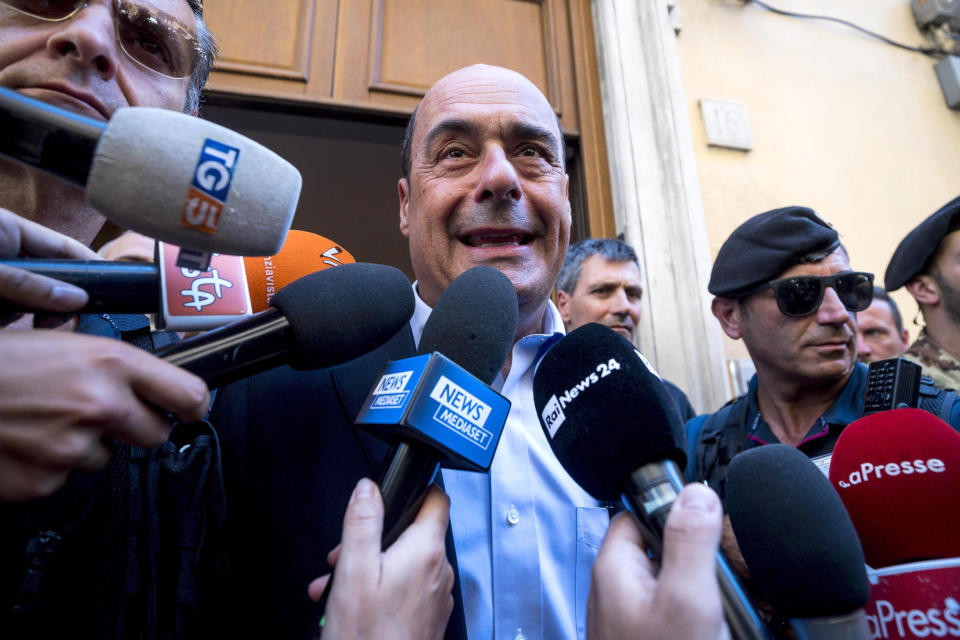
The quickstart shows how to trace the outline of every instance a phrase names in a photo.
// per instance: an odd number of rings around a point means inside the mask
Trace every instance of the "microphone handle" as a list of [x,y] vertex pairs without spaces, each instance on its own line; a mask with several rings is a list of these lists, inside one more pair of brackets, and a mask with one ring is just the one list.
[[798,640],[869,640],[871,635],[864,608],[860,608],[846,615],[817,618],[791,618],[790,622]]
[[394,448],[390,461],[381,474],[378,484],[380,488],[384,504],[384,524],[381,548],[386,549],[396,540],[415,518],[430,486],[439,469],[439,455],[427,444],[402,442]]
[[[382,548],[386,549],[393,543],[415,518],[424,499],[428,489],[439,469],[438,455],[428,446],[420,443],[402,442],[393,448],[389,461],[380,476],[379,485],[384,505],[384,524],[382,538]],[[325,615],[326,605],[333,586],[334,574],[332,573],[318,604],[318,610]],[[316,627],[313,639],[318,640],[322,637],[323,623],[326,617],[322,617],[320,624]]]
[[158,357],[202,377],[212,389],[287,363],[290,351],[294,344],[288,320],[278,309],[272,307],[264,311],[226,326],[162,348],[153,353]]
[[[89,294],[89,302],[78,312],[89,313],[141,313],[156,313],[160,307],[160,281],[159,268],[153,264],[130,262],[89,261],[39,258],[16,258],[12,259],[0,259],[0,265],[20,268],[35,274],[47,276],[83,289]],[[3,300],[0,304],[0,311],[40,311],[36,309],[23,309]]]
[[[641,534],[658,560],[662,552],[662,541],[667,517],[673,503],[683,488],[683,480],[678,468],[672,460],[644,465],[629,475],[623,495],[626,504],[642,524]],[[726,620],[732,637],[738,640],[772,640],[769,630],[756,612],[721,550],[716,553],[717,575]]]
[[68,182],[81,187],[85,187],[101,133],[107,127],[105,123],[52,106],[9,89],[0,88],[0,154],[50,173]]

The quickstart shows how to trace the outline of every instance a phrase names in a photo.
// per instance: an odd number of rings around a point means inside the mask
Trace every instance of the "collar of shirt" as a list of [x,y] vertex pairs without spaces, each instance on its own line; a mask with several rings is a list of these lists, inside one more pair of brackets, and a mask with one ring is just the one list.
[[[863,409],[863,391],[865,387],[868,370],[867,365],[857,362],[847,382],[829,407],[811,427],[804,439],[798,444],[798,448],[812,440],[827,435],[831,426],[843,427],[859,418]],[[757,394],[758,383],[756,373],[750,381],[747,395],[749,404],[747,416],[748,436],[754,445],[773,443],[779,442],[759,413]]]

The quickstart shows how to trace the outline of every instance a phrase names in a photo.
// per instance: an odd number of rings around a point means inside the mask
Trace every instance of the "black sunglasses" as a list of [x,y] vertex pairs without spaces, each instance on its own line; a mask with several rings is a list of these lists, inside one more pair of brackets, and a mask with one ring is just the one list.
[[[207,58],[193,30],[173,17],[155,8],[124,0],[114,0],[114,21],[117,40],[123,52],[132,60],[143,67],[161,75],[173,78],[182,78],[190,76],[200,60]],[[86,0],[0,0],[0,4],[5,5],[18,12],[43,21],[54,22],[64,21],[71,18],[89,5]]]
[[740,297],[745,297],[768,288],[773,289],[779,310],[785,315],[793,317],[802,317],[812,314],[820,307],[826,287],[832,287],[847,310],[854,312],[862,311],[869,307],[873,298],[873,274],[864,272],[847,272],[828,276],[797,276],[773,280],[745,293]]

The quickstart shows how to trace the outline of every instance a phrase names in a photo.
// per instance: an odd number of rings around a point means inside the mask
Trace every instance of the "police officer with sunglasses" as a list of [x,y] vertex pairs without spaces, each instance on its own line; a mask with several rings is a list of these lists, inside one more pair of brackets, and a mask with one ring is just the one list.
[[[699,416],[687,423],[688,454],[687,481],[705,481],[724,499],[727,467],[734,456],[747,449],[770,443],[786,443],[826,463],[843,428],[861,416],[868,368],[857,360],[856,312],[866,310],[873,298],[873,274],[852,270],[848,255],[835,230],[808,207],[791,206],[756,215],[739,226],[723,244],[714,263],[708,288],[715,297],[711,308],[727,337],[743,341],[757,369],[747,392],[712,415]],[[734,561],[740,556],[726,520],[723,546]],[[960,424],[960,412],[953,411],[951,424]]]

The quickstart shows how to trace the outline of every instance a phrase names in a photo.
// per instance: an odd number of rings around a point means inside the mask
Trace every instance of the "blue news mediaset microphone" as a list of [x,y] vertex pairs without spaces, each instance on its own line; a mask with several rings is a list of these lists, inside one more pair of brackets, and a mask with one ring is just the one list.
[[376,437],[396,444],[393,454],[379,481],[385,508],[383,546],[388,547],[414,519],[426,492],[440,467],[484,472],[489,470],[511,403],[490,388],[510,352],[518,323],[518,305],[515,289],[507,277],[493,268],[480,266],[464,272],[449,285],[435,305],[424,327],[416,356],[389,363],[361,409],[356,423]]
[[[682,469],[685,456],[676,439],[682,425],[681,416],[662,381],[635,347],[614,331],[596,322],[574,330],[554,345],[544,356],[534,378],[534,402],[546,437],[558,460],[574,480],[596,499],[612,502],[620,500],[637,517],[644,540],[654,557],[659,559],[667,516],[673,503],[683,488]],[[716,553],[717,575],[726,619],[732,636],[737,639],[768,640],[770,635],[721,552]]]
[[[382,548],[387,549],[414,520],[440,467],[488,472],[511,404],[488,386],[495,380],[512,348],[519,317],[517,296],[511,280],[495,269],[481,265],[463,272],[446,289],[433,308],[421,334],[417,356],[389,362],[362,407],[355,423],[377,438],[395,444],[378,482],[384,505]],[[324,612],[335,578],[332,573],[318,604]],[[321,638],[324,622],[322,618],[314,638]]]

